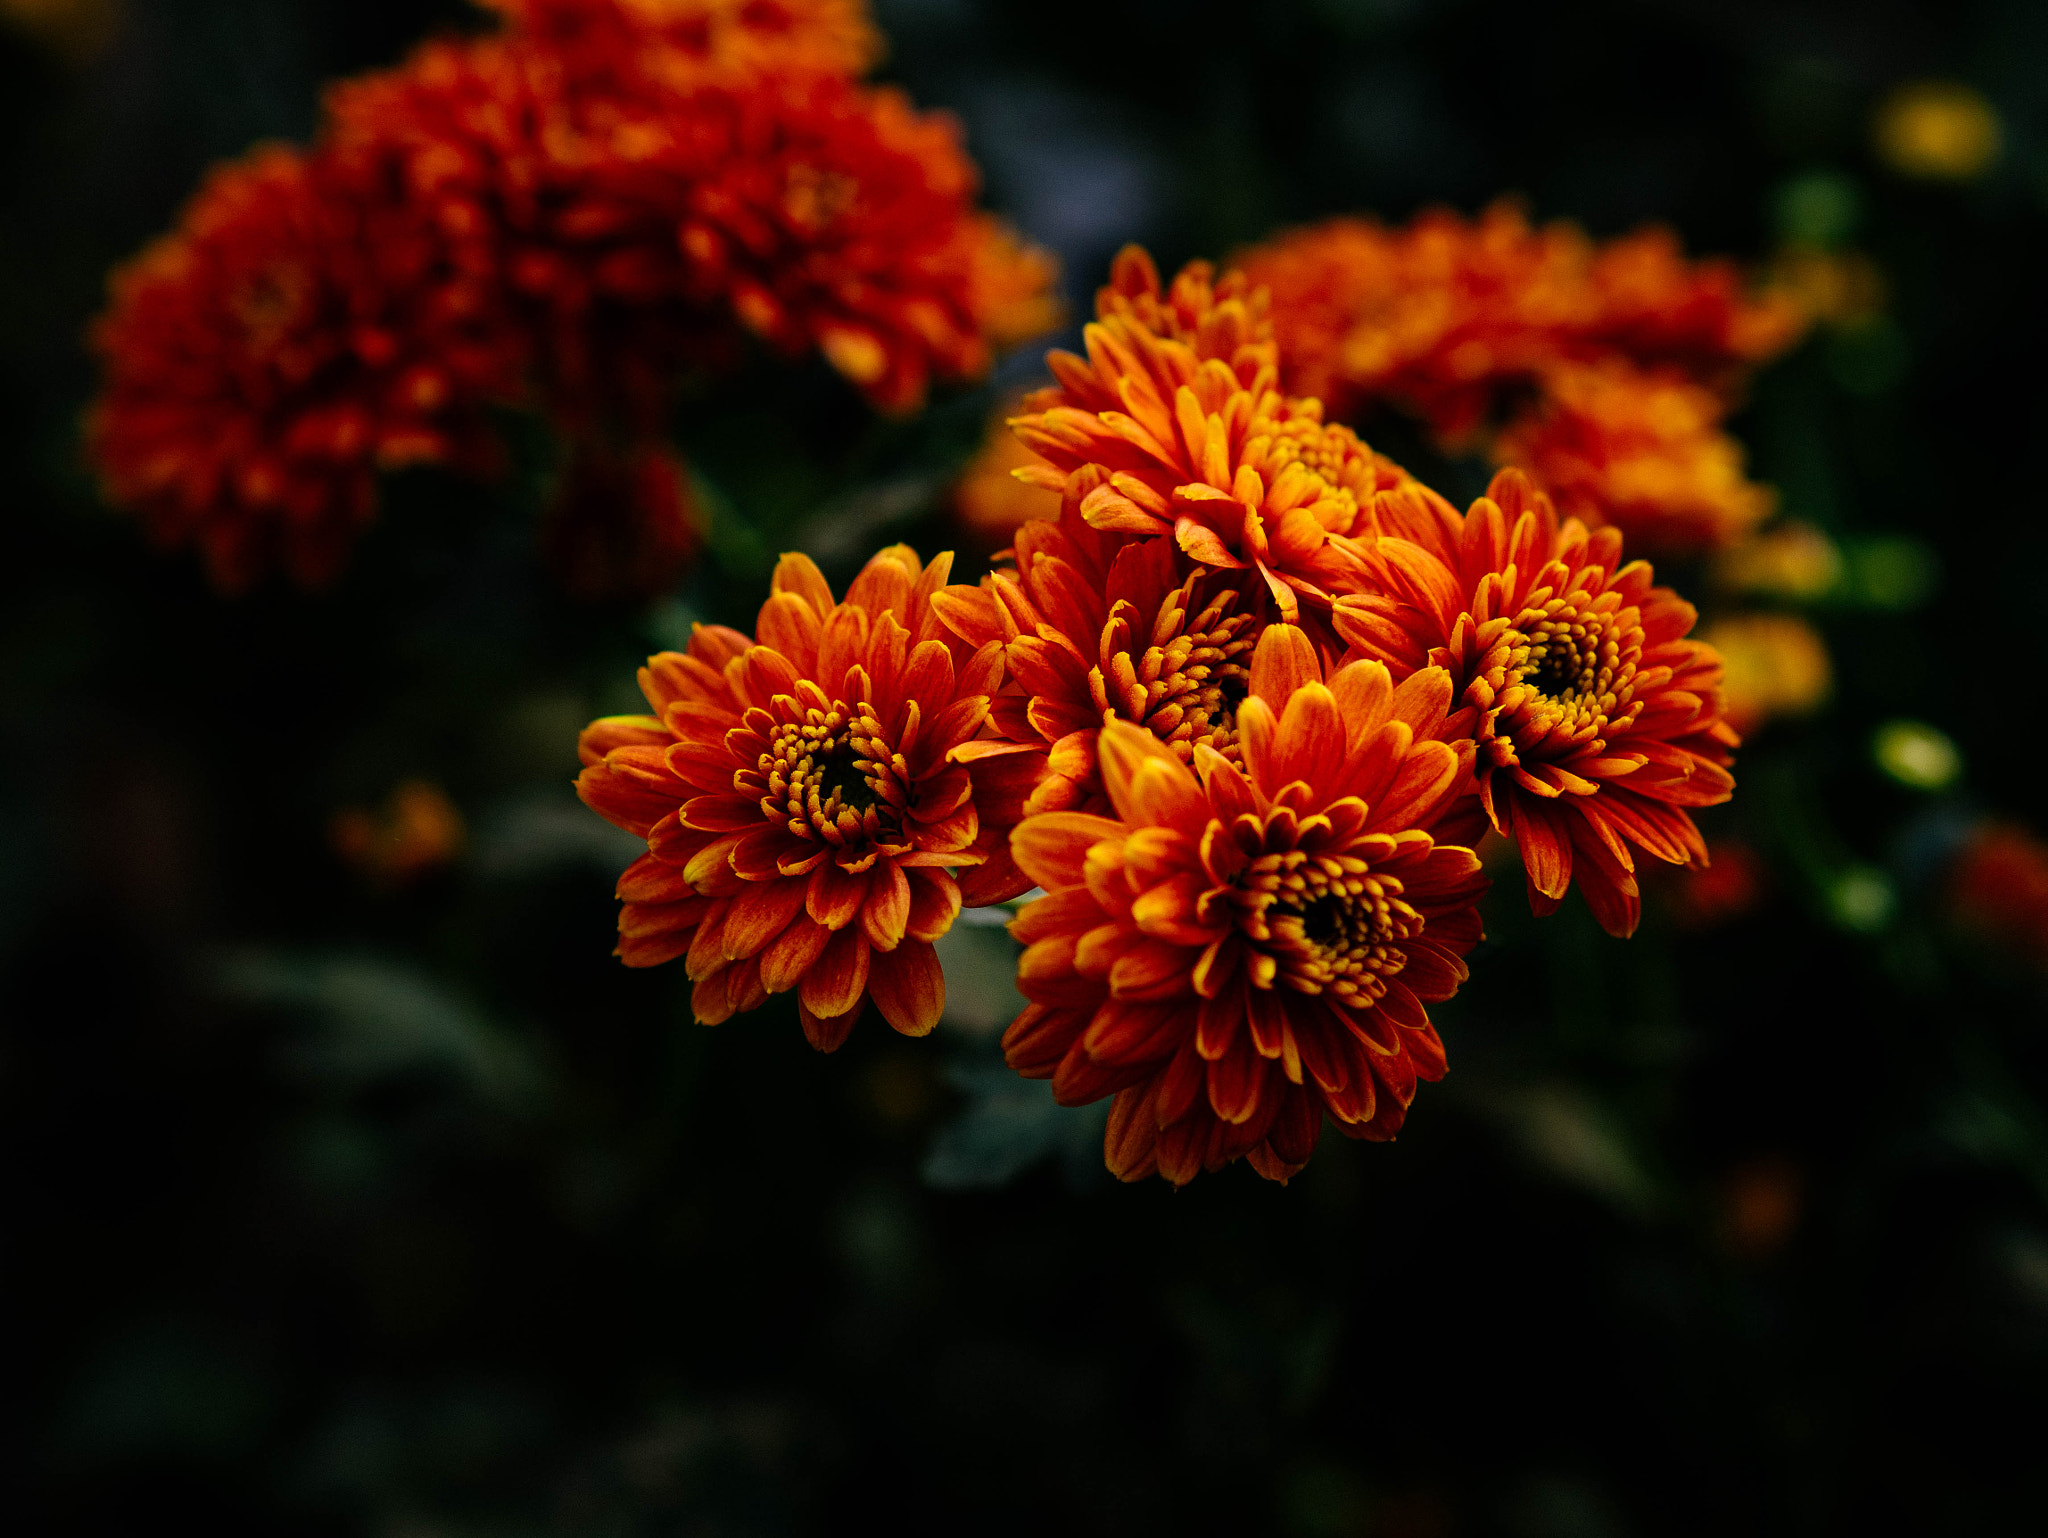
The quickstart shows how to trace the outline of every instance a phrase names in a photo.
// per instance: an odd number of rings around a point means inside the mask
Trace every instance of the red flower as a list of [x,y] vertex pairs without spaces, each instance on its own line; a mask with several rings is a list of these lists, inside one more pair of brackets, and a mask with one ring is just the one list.
[[918,113],[901,93],[795,68],[721,69],[681,82],[580,75],[574,60],[517,37],[426,47],[398,70],[343,86],[330,101],[337,151],[384,162],[411,198],[430,208],[469,269],[490,275],[538,335],[545,386],[557,410],[621,412],[643,432],[664,419],[669,385],[683,367],[728,368],[748,331],[793,355],[815,348],[885,410],[918,405],[930,381],[978,377],[996,349],[1047,329],[1055,320],[1052,261],[973,208],[979,178],[950,117]]
[[1585,275],[1591,248],[1581,233],[1563,223],[1535,230],[1517,208],[1504,201],[1470,222],[1447,210],[1428,210],[1406,228],[1392,230],[1365,220],[1341,219],[1285,234],[1240,258],[1249,282],[1268,288],[1289,387],[1317,394],[1346,416],[1371,399],[1388,399],[1421,417],[1444,439],[1458,443],[1486,425],[1503,389],[1528,380],[1559,354],[1560,338],[1593,320],[1597,302]]
[[724,139],[715,122],[657,108],[644,98],[582,89],[555,54],[517,37],[427,44],[394,69],[348,81],[330,90],[320,154],[351,169],[357,183],[388,186],[421,214],[486,309],[528,348],[544,407],[577,432],[608,420],[646,437],[665,427],[673,382],[684,367],[736,363],[740,337],[730,318],[699,301],[677,239],[687,187],[721,161]]
[[1736,920],[1754,909],[1765,895],[1769,877],[1767,867],[1754,849],[1744,842],[1716,839],[1710,846],[1714,862],[1711,866],[1689,866],[1670,884],[1668,897],[1676,920],[1685,928],[1708,929]]
[[175,231],[113,275],[110,308],[92,332],[107,378],[89,421],[88,439],[109,500],[135,508],[162,546],[198,545],[218,586],[238,590],[275,563],[309,587],[329,581],[374,510],[377,472],[417,463],[488,464],[493,448],[480,408],[518,393],[522,350],[476,303],[414,211],[382,185],[351,182],[341,167],[268,146],[212,173]]
[[1650,227],[1598,245],[1591,257],[1586,277],[1594,294],[1591,319],[1575,338],[1577,355],[1590,361],[1605,353],[1617,353],[1642,365],[1673,368],[1723,391],[1737,385],[1748,368],[1770,361],[1798,341],[1810,320],[1803,307],[1782,288],[1751,292],[1734,264],[1724,259],[1688,260],[1676,236],[1666,228]]
[[1355,537],[1374,532],[1368,510],[1378,492],[1412,483],[1399,467],[1368,450],[1349,429],[1323,423],[1319,402],[1284,398],[1278,391],[1277,355],[1262,307],[1235,274],[1214,285],[1207,264],[1191,264],[1165,292],[1149,257],[1133,246],[1117,257],[1111,284],[1098,294],[1097,321],[1085,330],[1087,359],[1055,351],[1048,359],[1060,387],[1039,397],[1015,425],[1020,437],[1048,463],[1032,480],[1062,493],[1064,519],[1118,535],[1171,539],[1190,560],[1208,567],[1245,572],[1266,588],[1284,619],[1300,616],[1302,599],[1326,608],[1332,594],[1354,586],[1362,569]]
[[1433,666],[1447,669],[1457,689],[1463,727],[1477,738],[1476,778],[1480,802],[1496,830],[1518,842],[1532,905],[1540,914],[1554,910],[1575,875],[1591,910],[1610,934],[1632,933],[1640,913],[1633,850],[1680,866],[1708,856],[1686,809],[1725,802],[1734,786],[1727,767],[1740,740],[1722,719],[1721,662],[1710,646],[1687,639],[1697,613],[1638,561],[1620,567],[1621,535],[1568,520],[1560,525],[1551,504],[1516,471],[1502,471],[1462,521],[1410,520],[1404,538],[1382,538],[1375,549],[1378,590],[1339,601],[1334,627],[1361,655],[1384,660],[1399,678]]
[[1025,819],[1012,837],[1020,864],[1048,893],[1022,910],[1011,929],[1026,945],[1018,981],[1030,1003],[1003,1038],[1008,1062],[1027,1077],[1050,1077],[1060,1102],[1075,1105],[1115,1094],[1105,1149],[1109,1168],[1126,1181],[1157,1172],[1176,1184],[1245,1156],[1265,1177],[1285,1180],[1308,1159],[1326,1111],[1348,1136],[1385,1140],[1398,1131],[1419,1080],[1441,1078],[1446,1060],[1424,1004],[1449,997],[1466,975],[1461,958],[1482,935],[1475,904],[1486,883],[1470,849],[1438,844],[1428,831],[1466,780],[1469,750],[1435,740],[1451,697],[1448,676],[1423,669],[1397,689],[1382,664],[1353,662],[1325,681],[1313,647],[1299,629],[1275,624],[1261,637],[1238,718],[1243,768],[1200,746],[1192,769],[1149,732],[1115,721],[1101,733],[1102,770],[1115,819],[1061,811]]
[[1026,750],[977,738],[1003,674],[1000,646],[970,650],[949,637],[930,605],[951,564],[947,555],[922,568],[906,546],[877,554],[838,603],[808,557],[784,556],[758,623],[759,642],[722,627],[699,627],[686,654],[659,654],[639,676],[654,715],[600,719],[583,733],[579,795],[599,814],[649,841],[649,851],[621,877],[620,957],[640,967],[686,955],[697,1019],[712,1025],[794,988],[807,1037],[823,1051],[842,1043],[868,1000],[903,1034],[928,1033],[944,1006],[944,983],[931,942],[946,932],[963,903],[999,902],[1026,889],[1005,847],[1035,766]]

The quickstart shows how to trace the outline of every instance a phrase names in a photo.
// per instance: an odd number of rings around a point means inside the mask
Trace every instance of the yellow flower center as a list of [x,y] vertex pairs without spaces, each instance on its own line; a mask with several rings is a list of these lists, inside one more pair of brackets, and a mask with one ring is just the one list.
[[1204,745],[1239,763],[1234,712],[1249,690],[1249,656],[1255,644],[1252,614],[1235,612],[1239,594],[1228,588],[1216,594],[1191,618],[1188,613],[1193,583],[1171,592],[1161,603],[1150,628],[1149,645],[1136,651],[1133,633],[1140,616],[1128,602],[1118,601],[1103,631],[1099,666],[1090,673],[1091,692],[1105,722],[1121,718],[1144,727],[1169,745],[1184,762],[1191,762],[1195,746]]
[[1259,856],[1236,880],[1237,927],[1258,947],[1249,960],[1253,985],[1270,989],[1276,984],[1310,995],[1328,991],[1338,1001],[1355,1008],[1369,1008],[1386,992],[1386,980],[1401,971],[1407,959],[1399,944],[1422,934],[1424,918],[1402,899],[1403,883],[1390,876],[1372,874],[1366,861],[1351,855],[1316,855],[1296,848]]
[[1551,597],[1522,611],[1507,634],[1506,686],[1500,696],[1501,710],[1492,730],[1497,738],[1511,737],[1531,745],[1554,734],[1576,741],[1597,738],[1635,715],[1634,681],[1642,640],[1632,612]]
[[774,728],[770,751],[759,755],[755,771],[735,774],[736,789],[759,796],[765,817],[786,823],[791,833],[842,848],[879,846],[886,851],[903,845],[903,810],[907,801],[907,771],[903,760],[888,744],[871,706],[864,702],[854,709],[835,699],[828,709],[810,708]]
[[1322,508],[1318,516],[1332,533],[1349,536],[1357,525],[1361,497],[1369,497],[1376,487],[1377,475],[1370,452],[1351,429],[1340,424],[1324,424],[1317,415],[1298,411],[1291,415],[1254,424],[1253,435],[1271,435],[1257,466],[1269,486],[1291,464],[1298,463],[1322,484],[1309,500]]

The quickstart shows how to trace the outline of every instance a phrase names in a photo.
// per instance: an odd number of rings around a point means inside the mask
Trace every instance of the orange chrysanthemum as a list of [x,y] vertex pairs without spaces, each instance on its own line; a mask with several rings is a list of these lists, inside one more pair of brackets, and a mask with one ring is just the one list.
[[1495,438],[1491,454],[1496,463],[1520,468],[1551,495],[1560,511],[1595,527],[1610,523],[1651,548],[1671,550],[1727,548],[1738,544],[1769,516],[1776,499],[1771,489],[1745,479],[1742,446],[1719,428],[1726,408],[1711,392],[1669,373],[1644,371],[1617,359],[1598,364],[1560,364],[1544,370],[1541,397]]
[[654,715],[604,718],[584,731],[578,793],[596,812],[649,841],[649,851],[621,877],[620,957],[641,967],[685,956],[698,1020],[715,1024],[794,988],[807,1037],[823,1051],[838,1047],[870,999],[894,1029],[913,1036],[929,1032],[943,1008],[944,981],[932,946],[964,904],[1004,900],[1026,889],[1006,846],[1036,763],[1025,749],[978,738],[1004,673],[1000,646],[967,649],[940,625],[930,600],[946,580],[950,555],[922,567],[907,546],[877,554],[838,603],[808,557],[783,556],[753,639],[723,627],[697,627],[687,654],[661,653],[639,676]]
[[979,377],[997,349],[1048,329],[1057,319],[1052,259],[972,207],[979,179],[952,118],[919,113],[902,93],[826,79],[772,81],[716,101],[698,96],[720,135],[717,166],[690,188],[679,235],[697,292],[722,294],[741,323],[772,344],[793,352],[814,347],[882,409],[900,411],[919,406],[931,380]]
[[1713,647],[1723,664],[1723,710],[1732,729],[1749,734],[1774,717],[1791,717],[1810,713],[1827,699],[1833,684],[1833,665],[1824,639],[1811,623],[1796,615],[1770,611],[1753,611],[1722,615],[1707,628],[1700,638]]
[[135,509],[162,546],[198,545],[218,586],[239,590],[276,563],[306,586],[327,582],[374,511],[377,472],[420,462],[484,465],[493,451],[480,408],[518,393],[522,361],[519,343],[482,312],[416,213],[378,184],[359,184],[331,162],[267,146],[212,173],[187,209],[180,227],[112,276],[110,307],[92,333],[106,370],[105,388],[88,421],[88,438],[108,499]]
[[1739,451],[1718,429],[1748,369],[1791,346],[1808,320],[1783,288],[1751,295],[1726,261],[1689,262],[1669,232],[1652,229],[1597,246],[1569,223],[1533,228],[1517,207],[1503,202],[1471,222],[1438,209],[1401,230],[1345,219],[1284,235],[1241,258],[1249,281],[1269,288],[1274,326],[1286,363],[1284,387],[1316,393],[1342,416],[1386,400],[1422,418],[1447,448],[1490,448],[1497,461],[1520,464],[1575,514],[1622,525],[1634,541],[1676,550],[1732,544],[1764,514],[1770,494],[1742,478]]
[[1348,1136],[1386,1140],[1398,1131],[1419,1080],[1442,1077],[1446,1057],[1424,1005],[1450,997],[1466,974],[1461,958],[1482,936],[1475,904],[1486,882],[1470,849],[1437,843],[1428,830],[1466,781],[1470,751],[1438,741],[1452,685],[1441,670],[1421,669],[1396,688],[1384,665],[1355,661],[1325,680],[1313,646],[1299,629],[1276,624],[1261,636],[1239,720],[1242,768],[1205,746],[1195,749],[1192,769],[1153,735],[1121,721],[1102,729],[1102,768],[1115,819],[1060,811],[1025,819],[1012,838],[1020,863],[1048,894],[1023,909],[1011,929],[1026,944],[1018,984],[1030,1002],[1003,1039],[1009,1064],[1028,1077],[1050,1077],[1059,1101],[1075,1105],[1115,1094],[1105,1146],[1109,1169],[1127,1181],[1158,1172],[1176,1185],[1244,1156],[1266,1177],[1285,1180],[1308,1159],[1326,1111]]
[[443,870],[459,855],[466,838],[466,827],[459,809],[441,786],[431,781],[409,780],[396,786],[381,809],[347,807],[336,813],[330,824],[330,843],[338,858],[377,886],[401,887]]
[[1131,246],[1116,259],[1110,284],[1098,293],[1097,320],[1085,330],[1086,359],[1056,351],[1047,358],[1060,386],[1041,395],[1015,424],[1019,436],[1047,462],[1032,479],[1062,494],[1064,519],[1117,535],[1168,538],[1191,560],[1207,567],[1256,574],[1284,618],[1298,618],[1303,600],[1326,608],[1332,594],[1355,584],[1361,569],[1354,537],[1371,531],[1370,507],[1379,492],[1412,482],[1393,462],[1372,453],[1349,429],[1324,423],[1319,402],[1285,397],[1278,391],[1278,355],[1261,298],[1235,273],[1215,283],[1207,263],[1190,264],[1165,291],[1147,254]]
[[1477,745],[1476,776],[1480,802],[1496,830],[1518,842],[1535,911],[1553,911],[1575,877],[1598,922],[1617,936],[1634,931],[1640,906],[1633,850],[1679,865],[1708,858],[1687,809],[1725,802],[1734,789],[1728,766],[1739,739],[1722,718],[1721,662],[1711,647],[1688,638],[1697,614],[1639,561],[1620,566],[1621,534],[1566,520],[1517,471],[1504,471],[1461,521],[1411,520],[1407,538],[1382,538],[1375,551],[1380,590],[1342,599],[1335,610],[1334,627],[1361,655],[1385,661],[1400,678],[1433,665],[1448,669]]
[[1592,249],[1585,276],[1592,291],[1591,318],[1570,338],[1574,355],[1589,362],[1613,352],[1642,365],[1669,367],[1723,391],[1739,384],[1745,370],[1775,358],[1799,340],[1811,319],[1806,307],[1781,285],[1749,290],[1735,265],[1724,259],[1688,259],[1673,232],[1651,226]]
[[1150,731],[1187,763],[1201,745],[1238,760],[1234,712],[1247,687],[1252,650],[1266,613],[1263,593],[1224,573],[1193,567],[1165,539],[1130,541],[1071,523],[1037,522],[1017,531],[1014,568],[999,569],[979,588],[951,587],[934,597],[942,618],[968,645],[1002,644],[1016,688],[993,702],[992,721],[1005,738],[1047,749],[1049,769],[1032,794],[1027,811],[1107,808],[1096,764],[1096,740],[1104,724],[1119,719]]
[[1343,218],[1286,234],[1244,253],[1239,260],[1250,282],[1267,288],[1290,387],[1314,392],[1347,416],[1371,399],[1388,398],[1423,418],[1445,439],[1459,442],[1487,422],[1502,386],[1527,379],[1558,354],[1558,337],[1590,319],[1586,239],[1566,224],[1535,230],[1512,204],[1500,203],[1472,222],[1446,210],[1428,210],[1406,229],[1391,230],[1370,221]]

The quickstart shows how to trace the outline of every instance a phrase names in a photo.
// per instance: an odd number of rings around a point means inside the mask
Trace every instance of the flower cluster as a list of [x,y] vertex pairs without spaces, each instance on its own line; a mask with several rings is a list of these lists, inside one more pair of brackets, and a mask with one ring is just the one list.
[[1348,218],[1289,233],[1244,254],[1249,280],[1269,288],[1275,329],[1288,363],[1284,384],[1324,400],[1341,417],[1383,400],[1420,417],[1446,447],[1478,447],[1526,471],[1566,512],[1593,526],[1609,522],[1648,547],[1682,552],[1731,544],[1769,514],[1771,494],[1743,477],[1741,450],[1720,426],[1747,370],[1786,349],[1804,329],[1804,311],[1783,291],[1749,295],[1732,265],[1716,261],[1689,262],[1668,232],[1651,228],[1598,246],[1566,223],[1535,229],[1514,206],[1500,203],[1473,221],[1437,210],[1398,230]]
[[686,957],[699,1020],[714,1022],[793,989],[809,1039],[836,1048],[868,999],[897,1031],[929,1031],[944,1003],[933,946],[962,908],[1038,893],[1014,917],[1024,1009],[1003,1039],[1009,1063],[1072,1105],[1114,1096],[1105,1155],[1118,1176],[1183,1182],[1240,1158],[1283,1181],[1306,1161],[1326,1118],[1354,1138],[1392,1138],[1417,1090],[1447,1068],[1427,1007],[1453,995],[1480,934],[1478,836],[1490,827],[1519,845],[1535,910],[1552,911],[1575,883],[1605,928],[1625,936],[1639,917],[1638,861],[1705,865],[1691,810],[1728,799],[1734,734],[1722,719],[1719,658],[1689,634],[1695,611],[1622,553],[1622,533],[1567,517],[1514,470],[1463,513],[1281,385],[1286,363],[1262,290],[1197,262],[1168,283],[1135,247],[1118,257],[1078,354],[1052,353],[1053,386],[1023,402],[1011,425],[1033,458],[1014,473],[1058,511],[1023,523],[996,570],[975,585],[948,583],[949,557],[923,566],[902,546],[878,554],[838,603],[806,558],[786,556],[753,637],[700,627],[687,652],[657,655],[640,677],[652,714],[596,722],[584,735],[583,799],[650,846],[621,882],[620,957],[633,966]]
[[[487,468],[491,410],[537,406],[571,440],[570,460],[633,462],[661,450],[676,380],[730,367],[755,340],[793,357],[816,351],[884,411],[913,409],[933,382],[978,377],[996,350],[1044,329],[1053,318],[1051,261],[973,207],[979,180],[950,118],[919,113],[901,93],[860,82],[878,41],[857,0],[496,0],[510,26],[498,35],[428,43],[397,67],[336,86],[310,150],[264,149],[213,174],[176,230],[114,278],[111,308],[94,333],[107,373],[89,436],[109,499],[135,509],[164,544],[199,543],[220,585],[241,587],[274,562],[308,585],[327,580],[373,509],[377,471],[409,462]],[[662,586],[689,541],[658,533],[631,585]],[[645,516],[672,517],[658,496]]]
[[481,468],[493,457],[483,408],[518,392],[522,349],[458,281],[400,197],[362,196],[332,159],[267,146],[212,175],[189,206],[181,230],[153,245],[112,279],[113,305],[95,333],[108,365],[106,387],[89,423],[90,443],[109,499],[136,510],[161,545],[197,545],[219,587],[238,589],[275,564],[308,587],[331,580],[374,507],[377,472],[423,461]]

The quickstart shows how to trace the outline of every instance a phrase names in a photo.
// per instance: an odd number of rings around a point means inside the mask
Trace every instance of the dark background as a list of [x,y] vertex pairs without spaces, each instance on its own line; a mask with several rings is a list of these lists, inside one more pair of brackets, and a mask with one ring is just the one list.
[[[1709,834],[1761,849],[1771,874],[1760,905],[1720,928],[1684,929],[1658,900],[1633,941],[1603,937],[1578,903],[1536,927],[1507,873],[1468,990],[1440,1016],[1453,1067],[1389,1147],[1330,1140],[1287,1190],[1237,1167],[1178,1193],[1101,1174],[1097,1115],[1063,1112],[992,1066],[1006,959],[999,930],[962,932],[949,954],[956,1018],[923,1043],[866,1024],[836,1058],[810,1052],[783,1001],[710,1032],[690,1024],[679,968],[632,974],[612,960],[612,878],[633,851],[570,794],[577,727],[632,703],[632,665],[699,615],[746,623],[775,549],[815,548],[841,580],[884,537],[948,541],[939,486],[973,444],[993,394],[956,395],[913,424],[878,425],[823,371],[760,367],[678,421],[717,510],[712,556],[678,597],[642,610],[570,604],[536,558],[532,492],[406,477],[336,590],[223,599],[95,501],[76,432],[94,377],[80,340],[111,265],[168,225],[204,167],[261,137],[306,135],[323,79],[387,63],[463,10],[348,0],[129,0],[101,35],[0,30],[0,1273],[0,1457],[10,1532],[455,1535],[1223,1531],[1392,1537],[2030,1531],[2048,1506],[2048,1058],[2041,972],[1957,934],[1941,902],[1946,858],[1980,815],[2040,821],[2044,236],[2048,205],[2048,7],[2032,4],[1567,4],[1370,0],[1248,4],[888,0],[889,77],[964,118],[994,205],[1060,252],[1078,306],[1127,238],[1172,264],[1332,212],[1478,206],[1506,190],[1602,235],[1665,220],[1695,249],[1761,259],[1793,237],[1866,251],[1888,278],[1886,316],[1854,335],[1823,332],[1762,378],[1737,426],[1788,510],[1912,579],[1819,606],[1838,676],[1824,711],[1759,733]],[[1870,113],[1894,85],[1930,75],[1974,83],[2002,115],[2004,156],[1965,186],[1908,182],[1872,159]],[[329,849],[329,819],[412,776],[445,785],[470,827],[461,858],[409,886],[364,880]],[[1940,795],[1901,788],[1872,767],[1871,733],[1899,716],[1933,722],[1961,746],[1966,774]],[[1366,423],[1374,438],[1458,496],[1483,472],[1428,456],[1400,423]]]

